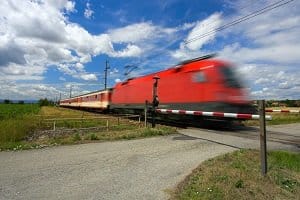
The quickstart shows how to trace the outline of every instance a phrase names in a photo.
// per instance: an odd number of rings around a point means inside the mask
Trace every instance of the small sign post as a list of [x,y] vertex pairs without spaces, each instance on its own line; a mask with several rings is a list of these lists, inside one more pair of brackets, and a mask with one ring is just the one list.
[[265,114],[265,100],[259,100],[258,104],[259,106],[259,113],[260,131],[260,148],[261,166],[261,172],[264,177],[267,173],[267,153],[266,136],[266,131]]

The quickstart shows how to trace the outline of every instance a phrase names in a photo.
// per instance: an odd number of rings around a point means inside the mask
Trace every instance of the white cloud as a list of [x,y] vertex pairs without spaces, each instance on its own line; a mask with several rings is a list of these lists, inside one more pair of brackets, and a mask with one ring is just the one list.
[[95,80],[93,81],[97,80],[97,78],[95,74],[83,74],[79,76],[84,80],[88,81]]
[[[4,0],[0,6],[0,71],[2,75],[0,79],[30,79],[31,76],[33,80],[41,79],[49,66],[56,65],[61,71],[79,79],[88,80],[95,80],[96,77],[85,72],[83,65],[79,66],[75,63],[89,63],[95,55],[106,54],[112,57],[133,57],[140,56],[144,51],[140,46],[134,43],[145,39],[149,39],[155,30],[168,31],[162,28],[158,28],[149,23],[138,23],[108,31],[108,34],[92,35],[85,29],[78,24],[70,22],[64,12],[75,12],[75,1],[61,0],[57,1],[51,0],[31,1]],[[115,50],[114,45],[115,41],[125,43],[125,47]],[[136,28],[141,30],[130,35],[129,32]],[[125,37],[118,39],[116,38],[123,32]],[[81,75],[76,75],[75,71],[80,71]],[[90,8],[89,2],[86,7]]]
[[91,19],[91,18],[94,13],[95,12],[91,9],[90,5],[91,6],[89,2],[88,3],[87,1],[86,6],[84,13],[85,18],[90,19]]
[[215,38],[216,34],[214,30],[220,26],[222,22],[221,15],[220,13],[215,13],[210,16],[204,20],[200,21],[198,21],[194,28],[191,30],[186,39],[186,47],[191,50],[199,50],[205,44],[211,41]]
[[299,98],[299,93],[300,79],[298,78],[300,75],[300,71],[294,71],[292,67],[280,65],[256,64],[246,65],[240,64],[237,68],[240,75],[239,77],[245,81],[246,81],[247,85],[251,87],[251,98],[254,99],[285,99],[290,98],[295,99]]
[[108,33],[110,35],[112,42],[120,43],[127,42],[137,42],[153,37],[157,37],[155,33],[156,33],[157,29],[152,23],[148,22],[141,22],[143,23],[138,23],[129,25],[125,27],[109,30]]
[[119,79],[115,79],[115,83],[117,83],[121,82],[121,79],[117,78]]
[[[231,37],[232,43],[227,42],[220,52],[220,57],[231,60],[239,64],[240,68],[246,72],[243,77],[248,81],[248,85],[251,85],[251,94],[253,99],[261,98],[272,99],[300,98],[299,93],[300,74],[299,70],[300,56],[300,40],[299,36],[300,28],[300,17],[298,9],[300,2],[294,1],[290,3],[255,17],[230,28],[223,32],[224,39]],[[239,18],[272,3],[271,1],[259,1],[256,5],[247,7],[242,10],[238,7],[243,5],[245,1],[236,1],[232,6],[238,11],[229,17],[224,18],[224,24],[228,23],[235,19]]]
[[75,6],[75,2],[69,1],[67,1],[65,5],[65,8],[67,12],[75,12],[76,11]]
[[129,44],[130,45],[127,45],[126,49],[124,49],[121,51],[115,52],[112,54],[110,54],[114,57],[131,57],[138,56],[142,54],[142,50],[137,46]]
[[[206,54],[207,51],[203,49],[203,45],[211,43],[215,38],[216,36],[216,32],[212,31],[220,26],[222,22],[221,15],[220,13],[215,13],[206,18],[207,19],[197,21],[196,23],[185,24],[179,29],[184,30],[189,29],[193,27],[193,28],[188,34],[184,41],[180,43],[180,45],[179,49],[175,50],[176,51],[171,52],[171,56],[177,60],[181,60],[193,58]],[[211,33],[208,36],[207,33]]]

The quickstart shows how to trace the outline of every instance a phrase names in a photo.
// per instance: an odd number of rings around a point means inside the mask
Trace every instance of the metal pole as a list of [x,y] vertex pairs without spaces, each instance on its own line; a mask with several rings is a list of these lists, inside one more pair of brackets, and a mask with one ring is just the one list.
[[107,74],[109,67],[109,61],[106,60],[106,64],[105,68],[104,72],[105,70],[105,76],[104,80],[105,78],[105,82],[104,85],[105,83],[104,88],[106,91],[107,87]]
[[70,99],[72,95],[72,84],[70,87]]
[[264,177],[267,173],[267,152],[266,135],[266,131],[265,114],[265,100],[259,100],[259,111],[260,133],[260,148],[261,166],[261,172]]
[[153,93],[152,108],[152,128],[155,128],[155,120],[156,108],[157,104],[156,106],[157,98],[158,98],[157,94],[158,80],[161,79],[157,76],[154,76],[153,79],[155,80],[153,86]]

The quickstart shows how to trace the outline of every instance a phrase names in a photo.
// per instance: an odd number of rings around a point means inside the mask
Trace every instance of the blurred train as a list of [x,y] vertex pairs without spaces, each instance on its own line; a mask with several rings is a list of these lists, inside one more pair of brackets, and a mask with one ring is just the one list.
[[112,88],[106,90],[102,90],[62,100],[59,103],[60,106],[84,109],[92,109],[106,112],[127,113],[143,113],[145,105],[145,101],[152,102],[153,94],[153,77],[159,77],[157,92],[159,100],[158,108],[165,109],[220,112],[241,113],[254,113],[255,109],[250,104],[247,93],[235,73],[231,64],[225,61],[213,58],[211,55],[201,57],[184,61],[174,67],[158,72],[135,78],[131,78],[123,82],[118,83]]

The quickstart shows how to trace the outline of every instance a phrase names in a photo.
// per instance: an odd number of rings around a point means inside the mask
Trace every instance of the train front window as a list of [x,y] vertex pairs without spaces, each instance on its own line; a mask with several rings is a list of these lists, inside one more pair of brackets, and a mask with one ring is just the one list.
[[206,80],[205,76],[203,72],[198,72],[194,74],[193,75],[193,81],[197,83],[202,83],[206,81]]
[[226,86],[232,88],[242,88],[242,86],[235,73],[230,67],[224,66],[219,68],[224,78],[224,81]]

